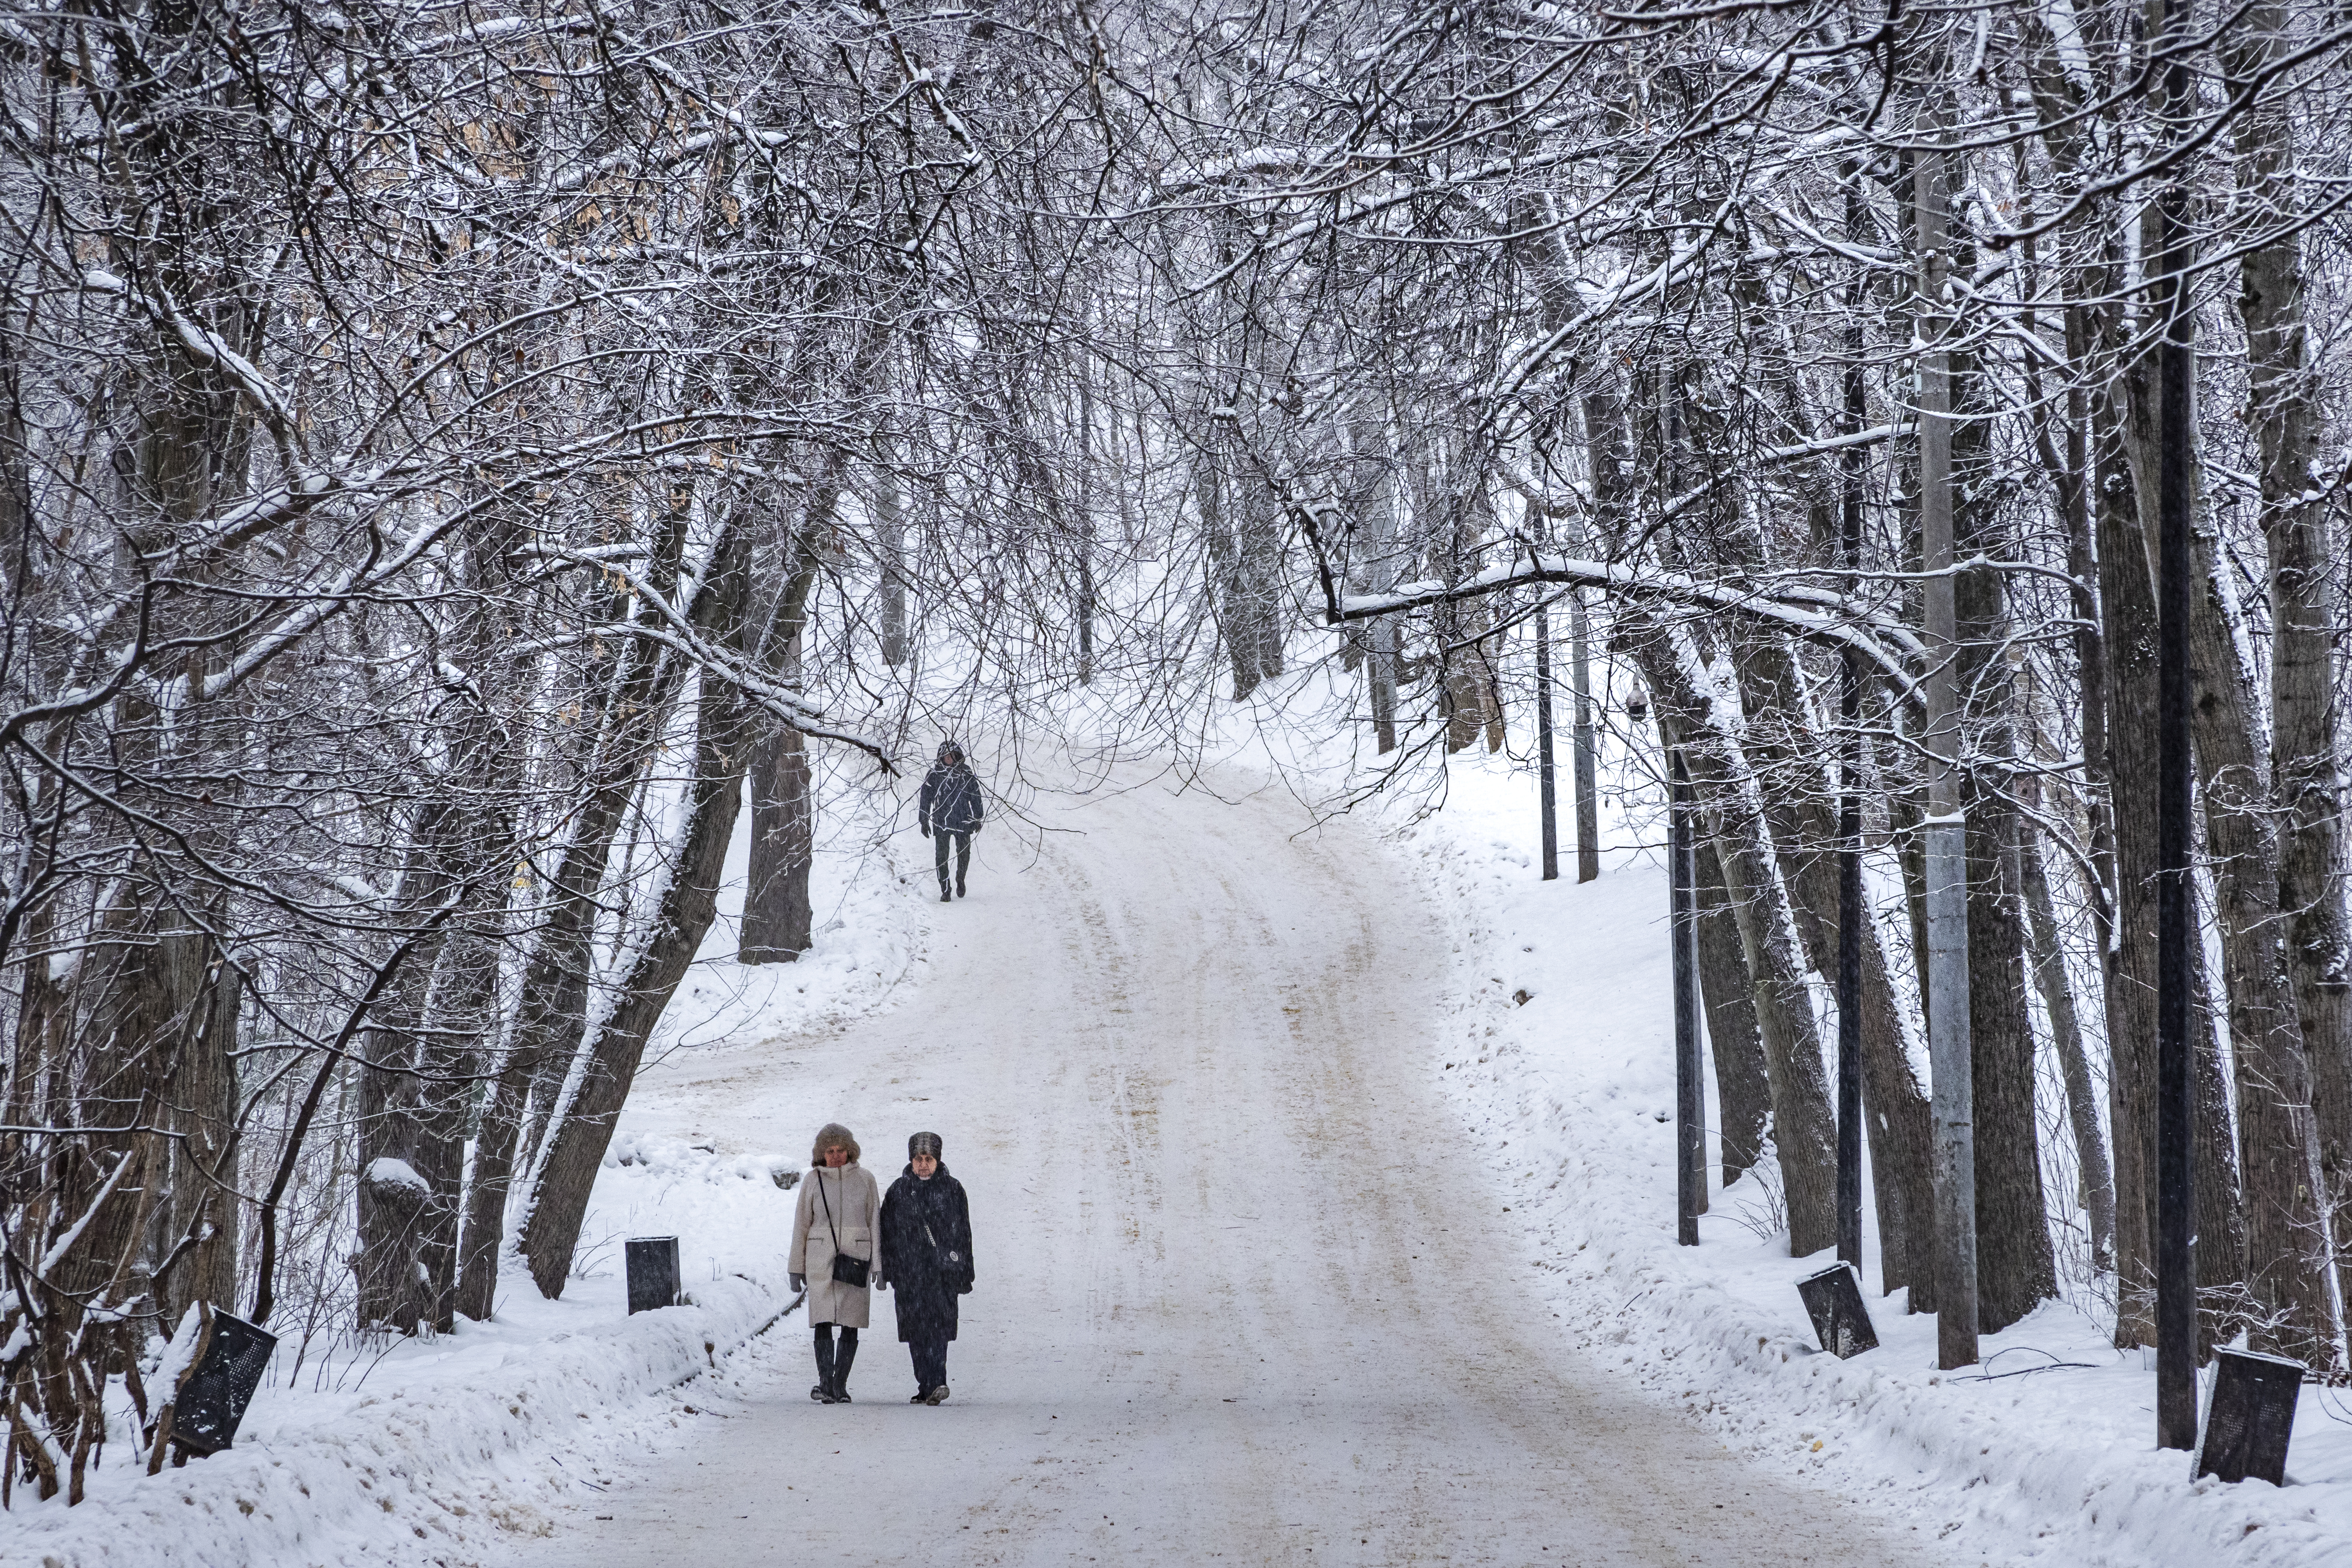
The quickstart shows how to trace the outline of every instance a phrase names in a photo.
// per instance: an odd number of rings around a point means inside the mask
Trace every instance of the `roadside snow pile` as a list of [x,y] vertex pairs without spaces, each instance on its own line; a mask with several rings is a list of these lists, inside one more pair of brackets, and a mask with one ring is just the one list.
[[562,1301],[542,1301],[520,1272],[504,1281],[507,1304],[492,1325],[461,1324],[456,1335],[304,1366],[299,1387],[271,1386],[258,1394],[232,1450],[149,1478],[118,1441],[79,1508],[30,1504],[20,1489],[14,1511],[0,1518],[0,1560],[25,1568],[238,1568],[245,1563],[333,1564],[471,1559],[506,1532],[546,1533],[545,1507],[574,1489],[597,1485],[595,1461],[582,1458],[618,1426],[675,1419],[678,1399],[647,1400],[712,1370],[791,1301],[782,1285],[739,1278],[688,1285],[694,1305],[627,1316],[618,1277],[575,1282]]
[[[1538,1257],[1532,1289],[1595,1355],[1684,1407],[1734,1447],[1892,1510],[1921,1531],[1991,1563],[2277,1565],[2352,1562],[2352,1409],[2323,1390],[2304,1391],[2284,1487],[2189,1481],[2189,1456],[2154,1448],[2153,1360],[2112,1350],[2104,1325],[2058,1302],[1984,1342],[1982,1366],[1962,1374],[1937,1372],[1934,1321],[1865,1289],[1882,1347],[1844,1363],[1819,1352],[1794,1285],[1835,1258],[1791,1258],[1762,1178],[1715,1188],[1696,1249],[1675,1246],[1671,990],[1664,858],[1634,848],[1607,852],[1598,881],[1576,885],[1570,825],[1561,880],[1539,881],[1535,783],[1496,765],[1454,766],[1444,809],[1398,836],[1448,910],[1460,979],[1456,1027],[1439,1038],[1430,1067],[1461,1106]],[[1865,1279],[1875,1279],[1877,1241],[1866,1202]],[[1605,820],[1604,843],[1630,842],[1637,834]]]

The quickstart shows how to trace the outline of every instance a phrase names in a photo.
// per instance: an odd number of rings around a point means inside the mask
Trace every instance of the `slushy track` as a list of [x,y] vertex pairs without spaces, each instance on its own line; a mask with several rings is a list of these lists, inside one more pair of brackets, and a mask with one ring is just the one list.
[[1553,1320],[1517,1288],[1528,1257],[1433,1080],[1444,927],[1356,825],[1304,835],[1297,807],[1276,795],[1234,804],[1150,787],[1051,811],[1039,859],[1001,830],[978,840],[972,898],[939,911],[928,976],[887,1016],[780,1050],[702,1052],[645,1080],[633,1113],[756,1147],[795,1147],[816,1120],[842,1114],[887,1184],[913,1130],[937,1129],[973,1204],[979,1277],[949,1363],[953,1400],[940,1409],[908,1406],[913,1379],[881,1295],[843,1407],[813,1405],[806,1331],[796,1314],[760,1344],[771,1387],[565,1517],[521,1561],[615,1568],[1005,1563],[1884,1564],[1933,1554],[1829,1497],[1759,1473],[1688,1423],[1580,1363]]

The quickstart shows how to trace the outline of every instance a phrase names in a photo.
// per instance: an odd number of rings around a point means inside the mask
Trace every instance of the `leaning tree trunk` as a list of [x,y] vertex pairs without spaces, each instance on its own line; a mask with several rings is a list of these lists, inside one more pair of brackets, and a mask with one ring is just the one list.
[[[746,703],[737,688],[707,673],[703,679],[694,776],[685,830],[667,884],[610,1014],[600,1026],[571,1101],[562,1108],[536,1176],[519,1246],[543,1296],[558,1297],[569,1274],[593,1185],[647,1041],[714,920],[717,890],[740,808],[746,760]],[[740,649],[746,589],[744,551],[732,538],[712,567],[695,616],[710,642],[724,648]]]
[[1834,1128],[1820,1036],[1788,900],[1778,879],[1753,780],[1735,742],[1708,721],[1705,702],[1665,632],[1641,617],[1627,617],[1625,634],[1629,650],[1651,688],[1670,742],[1681,749],[1712,837],[1740,934],[1770,1080],[1773,1135],[1786,1198],[1791,1256],[1804,1256],[1834,1245],[1836,1239]]
[[[1764,792],[1766,816],[1808,965],[1818,974],[1836,973],[1840,921],[1837,817],[1829,780],[1820,765],[1828,750],[1802,720],[1804,697],[1796,663],[1785,643],[1763,635],[1734,638],[1734,659],[1748,730],[1741,741]],[[1870,1133],[1874,1205],[1880,1226],[1882,1289],[1886,1292],[1925,1282],[1933,1272],[1931,1129],[1927,1099],[1914,1065],[1875,924],[1865,915],[1861,926],[1863,973],[1861,1023],[1865,1124]]]
[[591,784],[581,801],[540,922],[539,938],[518,984],[516,1011],[505,1048],[483,1100],[459,1245],[457,1312],[486,1321],[493,1310],[505,1212],[530,1089],[554,1058],[569,1063],[585,1025],[593,918],[612,846],[635,786],[647,741],[666,721],[686,668],[681,660],[658,657],[650,639],[631,639],[620,676],[604,684],[605,711],[614,716],[584,766]]
[[1717,1132],[1724,1186],[1744,1176],[1760,1158],[1770,1116],[1770,1086],[1754,999],[1736,917],[1712,838],[1703,834],[1695,836],[1697,967],[1717,1089]]

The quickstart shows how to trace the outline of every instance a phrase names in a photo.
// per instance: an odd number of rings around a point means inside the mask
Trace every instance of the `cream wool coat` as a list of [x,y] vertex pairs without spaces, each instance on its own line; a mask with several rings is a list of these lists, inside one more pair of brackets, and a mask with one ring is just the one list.
[[[804,1275],[808,1295],[806,1323],[830,1323],[862,1329],[869,1326],[870,1288],[844,1285],[831,1277],[836,1232],[842,1254],[871,1261],[876,1258],[879,1226],[880,1193],[875,1176],[855,1163],[837,1169],[817,1166],[809,1170],[800,1184],[788,1269]],[[828,1226],[826,1205],[830,1203],[832,1224]]]

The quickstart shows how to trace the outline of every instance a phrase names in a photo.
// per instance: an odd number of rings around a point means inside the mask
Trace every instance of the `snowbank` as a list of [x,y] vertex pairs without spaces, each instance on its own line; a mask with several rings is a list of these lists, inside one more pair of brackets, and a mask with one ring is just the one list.
[[[1846,1363],[1818,1352],[1794,1284],[1834,1258],[1791,1258],[1759,1179],[1714,1189],[1696,1249],[1675,1245],[1672,1024],[1664,858],[1638,848],[1612,849],[1597,881],[1579,887],[1569,852],[1560,881],[1539,881],[1534,780],[1483,762],[1454,768],[1444,810],[1397,835],[1447,911],[1460,979],[1453,1026],[1433,1045],[1430,1068],[1448,1089],[1500,1176],[1535,1258],[1529,1287],[1591,1353],[1685,1408],[1734,1447],[1848,1495],[1867,1496],[1960,1550],[1994,1563],[2277,1565],[2352,1561],[2352,1405],[2307,1387],[2299,1408],[2287,1485],[2189,1483],[2188,1456],[2154,1448],[2152,1360],[2113,1351],[2101,1323],[2058,1302],[1984,1343],[1984,1364],[1967,1374],[1935,1370],[1934,1321],[1866,1291],[1883,1345]],[[1625,844],[1638,836],[1620,822],[1604,821],[1604,843]],[[1865,1279],[1875,1279],[1876,1236],[1865,1234]]]
[[[0,1563],[10,1568],[189,1568],[475,1562],[514,1536],[546,1533],[550,1507],[597,1489],[612,1455],[640,1452],[647,1430],[697,1419],[718,1394],[708,1384],[748,1374],[729,1357],[793,1306],[783,1251],[804,1149],[730,1147],[633,1107],[624,1113],[592,1196],[572,1278],[561,1300],[544,1300],[519,1266],[501,1278],[496,1321],[432,1339],[388,1341],[294,1362],[299,1329],[278,1323],[286,1341],[230,1451],[147,1477],[131,1450],[124,1408],[82,1506],[37,1502],[23,1486],[0,1522]],[[750,819],[738,833],[716,925],[648,1049],[649,1065],[679,1053],[754,1051],[779,1039],[886,1008],[919,963],[928,931],[920,881],[910,885],[887,826],[896,801],[882,791],[835,800],[812,876],[816,946],[795,963],[745,968],[733,963]],[[648,1234],[677,1236],[687,1306],[627,1315],[622,1241]],[[422,1180],[398,1161],[378,1161],[368,1175],[380,1183]]]
[[[258,1395],[232,1450],[147,1478],[118,1440],[80,1507],[18,1502],[0,1524],[0,1560],[29,1568],[145,1568],[412,1562],[446,1548],[469,1553],[502,1531],[543,1532],[542,1503],[577,1485],[594,1485],[594,1469],[575,1475],[550,1454],[576,1455],[618,1421],[676,1421],[695,1384],[791,1302],[781,1283],[735,1278],[689,1286],[694,1305],[626,1316],[618,1277],[578,1282],[562,1301],[542,1301],[518,1272],[499,1320],[440,1340],[394,1346],[376,1364],[343,1359],[303,1374],[301,1386],[267,1388]],[[647,1408],[646,1395],[679,1391]]]

